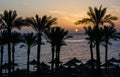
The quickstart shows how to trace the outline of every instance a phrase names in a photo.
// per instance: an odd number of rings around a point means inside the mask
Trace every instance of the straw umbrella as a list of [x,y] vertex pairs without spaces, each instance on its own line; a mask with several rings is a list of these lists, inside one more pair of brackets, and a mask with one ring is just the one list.
[[33,65],[33,71],[36,64],[37,66],[37,61],[34,59],[28,63],[31,65]]
[[73,66],[73,67],[78,65],[74,62],[70,61],[66,62],[65,64],[62,64],[69,67]]
[[96,66],[97,62],[97,60],[95,59],[91,60],[93,59],[88,60],[85,64],[85,65],[91,66],[91,65],[93,61],[93,65]]
[[117,65],[110,62],[109,62],[108,63],[105,63],[101,65],[104,67],[106,66],[106,64],[109,66],[107,67],[113,67]]
[[43,62],[39,64],[41,65],[40,66],[43,68],[45,68],[49,69],[51,67]]
[[116,60],[113,56],[112,58],[107,61],[110,62],[118,62],[118,60]]
[[79,63],[83,63],[81,61],[74,57],[74,58],[68,61],[68,62]]

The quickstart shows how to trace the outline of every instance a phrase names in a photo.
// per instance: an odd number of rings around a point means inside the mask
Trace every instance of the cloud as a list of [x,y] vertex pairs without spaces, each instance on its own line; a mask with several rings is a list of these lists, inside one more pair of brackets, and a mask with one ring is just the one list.
[[72,13],[64,11],[54,10],[56,11],[49,11],[49,13],[55,14],[59,16],[63,19],[70,22],[74,23],[75,21],[82,18],[86,16],[86,13],[84,12],[76,13]]
[[113,8],[119,8],[120,10],[120,6],[110,6]]
[[56,10],[54,11],[49,11],[49,13],[57,14],[70,16],[79,17],[83,16],[85,13],[86,12],[78,13],[71,13],[63,11]]
[[112,9],[117,12],[120,12],[120,6],[111,6]]
[[60,14],[67,14],[67,12],[55,10],[56,11],[49,11],[49,13],[53,13]]

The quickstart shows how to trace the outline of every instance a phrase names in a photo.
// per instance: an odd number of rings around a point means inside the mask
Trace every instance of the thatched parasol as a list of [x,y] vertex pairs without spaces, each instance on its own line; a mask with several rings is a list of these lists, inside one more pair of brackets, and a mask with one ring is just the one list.
[[69,61],[66,63],[62,65],[69,66],[77,66],[77,64],[76,63],[72,61]]
[[35,65],[37,65],[38,62],[34,59],[28,63],[31,65],[33,65],[33,70],[35,70],[35,67],[34,69]]
[[104,67],[106,67],[106,64],[107,64],[108,67],[112,67],[117,65],[110,62],[107,62],[109,63],[105,63],[101,65]]
[[81,61],[74,57],[74,58],[68,61],[68,62],[79,63],[83,63]]
[[116,60],[113,56],[112,58],[107,61],[110,62],[118,62],[118,60]]
[[91,58],[90,60],[86,61],[85,65],[91,66],[93,60],[93,62],[94,67],[97,63],[97,60],[95,59],[92,60]]
[[51,67],[43,62],[41,64],[40,62],[40,67],[45,68],[49,68]]
[[28,63],[31,65],[37,65],[37,61],[34,59]]

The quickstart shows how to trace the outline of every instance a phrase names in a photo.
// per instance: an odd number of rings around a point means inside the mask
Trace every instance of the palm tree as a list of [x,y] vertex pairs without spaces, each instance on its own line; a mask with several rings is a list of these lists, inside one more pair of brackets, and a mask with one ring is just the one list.
[[85,27],[84,26],[85,34],[86,34],[89,36],[85,39],[88,40],[89,48],[90,48],[91,58],[91,65],[92,71],[94,69],[94,65],[93,60],[94,60],[93,53],[93,48],[95,43],[94,40],[95,42],[94,36],[95,38],[95,33],[93,28],[91,26]]
[[115,40],[119,38],[119,35],[118,35],[114,25],[110,26],[105,26],[104,24],[103,29],[104,34],[105,48],[105,55],[106,69],[106,74],[107,72],[107,67],[108,53],[108,44],[112,44],[110,42],[110,39],[114,39]]
[[30,25],[31,25],[33,29],[37,32],[38,36],[38,40],[37,41],[38,45],[37,50],[37,63],[38,61],[37,66],[37,73],[40,73],[38,72],[40,68],[39,66],[40,60],[40,55],[41,45],[42,37],[41,39],[42,33],[43,32],[51,27],[51,25],[55,24],[56,22],[56,18],[53,18],[49,16],[48,18],[46,15],[40,18],[37,14],[34,19],[34,17],[28,18],[26,18],[26,22]]
[[[60,62],[60,50],[62,45],[62,46],[67,44],[65,44],[65,39],[68,38],[67,34],[68,34],[68,31],[65,30],[65,29],[59,27],[53,27],[48,32],[45,32],[46,35],[47,35],[48,41],[51,45],[52,46],[52,62],[53,60],[56,60],[56,69],[58,69],[59,66],[59,62]],[[54,58],[54,52],[56,52],[56,58]],[[54,64],[52,64],[52,68],[53,68]],[[52,63],[53,63],[53,62]]]
[[60,67],[59,66],[60,58],[60,52],[61,46],[66,45],[65,40],[66,39],[68,38],[67,34],[68,36],[68,31],[65,30],[65,29],[58,27],[54,27],[53,26],[52,31],[54,31],[55,40],[56,52],[55,50],[56,54],[56,62],[57,60],[56,64],[56,68]]
[[3,30],[2,32],[1,30],[0,36],[0,40],[1,52],[0,50],[1,54],[1,63],[0,61],[1,68],[0,73],[2,76],[2,71],[3,59],[4,47],[4,46],[7,42],[8,37],[7,36],[7,31]]
[[51,65],[51,69],[52,73],[51,71],[52,77],[53,77],[54,66],[55,54],[55,43],[56,39],[55,36],[56,38],[55,33],[53,29],[54,28],[49,29],[51,30],[45,31],[45,33],[47,37],[46,39],[49,44],[50,42],[52,49],[51,47],[52,54]]
[[[101,6],[98,8],[95,7],[94,9],[91,7],[89,7],[89,11],[87,13],[89,17],[90,18],[83,18],[82,20],[78,20],[76,23],[76,24],[91,23],[95,26],[96,30],[96,37],[99,37],[99,33],[100,35],[99,30],[99,26],[105,24],[105,23],[112,24],[113,26],[113,23],[114,25],[113,20],[117,20],[117,17],[111,16],[111,14],[107,14],[106,16],[106,12],[107,8],[102,8],[102,6]],[[99,39],[96,38],[95,42],[96,40],[96,51],[97,65],[97,70],[98,76],[102,75],[99,73],[101,73],[100,58],[100,47],[99,49],[100,43],[100,39],[98,38]]]
[[15,46],[21,42],[22,41],[21,36],[21,34],[17,32],[15,32],[15,31],[11,33],[11,38],[12,50],[12,57],[13,69],[13,74],[14,72],[14,62],[15,64],[14,56],[15,50]]
[[35,46],[37,43],[37,35],[33,33],[25,33],[21,36],[24,37],[21,39],[23,39],[22,43],[25,43],[19,47],[21,48],[22,47],[26,47],[27,49],[27,70],[29,74],[29,60],[30,56],[29,58],[30,54],[31,47]]
[[16,11],[8,10],[10,11],[5,10],[3,14],[0,14],[0,24],[1,22],[3,27],[4,26],[8,31],[8,37],[9,35],[8,44],[8,60],[9,66],[8,71],[9,77],[10,77],[11,67],[11,43],[10,45],[11,37],[11,31],[13,27],[20,29],[22,24],[23,24],[23,21],[21,17],[17,17],[17,15]]

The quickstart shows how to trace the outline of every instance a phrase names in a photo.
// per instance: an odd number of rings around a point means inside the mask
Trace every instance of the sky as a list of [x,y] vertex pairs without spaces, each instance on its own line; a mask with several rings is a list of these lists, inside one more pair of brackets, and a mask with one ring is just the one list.
[[[18,16],[21,16],[25,18],[25,17],[29,17],[33,16],[34,17],[37,13],[41,18],[44,15],[55,17],[57,18],[57,22],[56,26],[59,26],[64,28],[70,31],[70,32],[74,32],[74,30],[79,29],[76,31],[81,32],[83,32],[83,26],[87,26],[86,24],[82,25],[75,25],[74,22],[76,22],[76,21],[81,19],[88,16],[86,15],[88,14],[86,14],[88,10],[89,5],[90,6],[94,8],[95,7],[99,7],[101,4],[103,7],[107,7],[107,14],[109,14],[109,13],[113,15],[114,16],[118,17],[118,20],[116,21],[115,22],[117,28],[120,32],[120,14],[119,16],[120,12],[120,0],[0,0],[0,13],[3,13],[5,9],[6,10],[16,10],[18,14]],[[28,28],[25,28],[25,30],[28,30]]]

